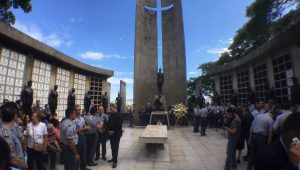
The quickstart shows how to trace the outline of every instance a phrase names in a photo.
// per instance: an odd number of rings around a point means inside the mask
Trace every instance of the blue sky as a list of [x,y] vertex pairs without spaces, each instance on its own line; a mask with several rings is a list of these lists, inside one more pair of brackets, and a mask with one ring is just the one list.
[[[135,0],[41,0],[32,0],[33,9],[31,13],[25,14],[20,10],[16,10],[15,13],[17,20],[14,27],[35,38],[82,62],[98,67],[115,71],[115,76],[109,80],[112,84],[112,94],[111,98],[114,99],[119,91],[119,80],[121,79],[127,82],[127,99],[132,99],[133,93],[134,38],[135,28]],[[197,67],[202,63],[217,60],[220,53],[226,49],[234,36],[236,31],[246,22],[245,13],[246,8],[255,0],[182,0],[186,48],[187,70],[187,78],[200,76],[200,73]]]

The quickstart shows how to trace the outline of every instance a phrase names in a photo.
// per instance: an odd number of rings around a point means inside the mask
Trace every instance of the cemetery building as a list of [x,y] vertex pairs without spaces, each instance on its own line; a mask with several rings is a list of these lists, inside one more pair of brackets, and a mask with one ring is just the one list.
[[297,77],[299,81],[300,77],[300,23],[298,22],[281,34],[259,47],[251,51],[246,55],[236,60],[221,66],[211,68],[208,70],[208,74],[214,77],[215,85],[215,89],[223,102],[228,102],[233,94],[238,94],[239,99],[243,102],[247,102],[247,94],[250,88],[254,93],[255,91],[256,100],[265,100],[267,91],[273,90],[278,101],[279,102],[283,102],[289,99],[291,94],[290,88],[293,84],[292,77]]
[[113,71],[98,68],[85,64],[74,59],[39,41],[34,39],[10,26],[0,22],[0,105],[4,99],[8,99],[10,101],[15,101],[20,98],[20,93],[27,81],[32,80],[32,87],[35,102],[38,98],[44,106],[48,101],[48,96],[50,91],[53,90],[54,85],[58,85],[58,101],[57,112],[59,117],[62,118],[66,109],[67,99],[69,91],[75,87],[76,103],[83,107],[84,97],[85,93],[90,90],[92,98],[95,104],[99,104],[101,99],[101,95],[107,92],[109,99],[110,95],[110,85],[106,80],[114,75]]

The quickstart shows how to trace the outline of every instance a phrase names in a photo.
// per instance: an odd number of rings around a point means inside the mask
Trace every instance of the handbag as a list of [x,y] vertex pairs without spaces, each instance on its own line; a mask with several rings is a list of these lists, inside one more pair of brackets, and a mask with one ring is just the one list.
[[46,149],[44,149],[44,144],[43,144],[36,142],[35,143],[34,133],[34,129],[32,124],[33,139],[34,141],[33,148],[35,151],[42,152]]

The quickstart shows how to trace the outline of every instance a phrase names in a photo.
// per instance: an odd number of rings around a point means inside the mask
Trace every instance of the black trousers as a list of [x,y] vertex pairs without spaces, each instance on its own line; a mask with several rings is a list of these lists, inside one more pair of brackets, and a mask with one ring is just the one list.
[[81,170],[85,170],[86,168],[86,138],[84,134],[79,134],[78,137],[79,137],[78,140],[77,150],[80,157],[80,164],[79,166]]
[[44,158],[43,156],[43,152],[39,152],[34,150],[35,149],[28,148],[27,151],[27,155],[28,159],[27,161],[28,169],[33,170],[34,170],[34,163],[35,163],[37,170],[44,170],[45,168],[43,166],[43,161],[44,163],[43,158]]
[[200,119],[199,116],[194,116],[194,128],[193,132],[199,132]]
[[75,160],[75,156],[73,152],[71,150],[67,145],[63,145],[63,146],[62,150],[64,158],[63,157],[64,161],[64,170],[79,170],[79,161],[77,161]]
[[205,135],[207,124],[207,117],[201,117],[201,135]]
[[101,146],[102,155],[101,153],[103,159],[104,158],[106,157],[106,139],[105,134],[98,133],[98,137],[96,149],[96,157],[99,157],[100,155],[100,144]]
[[94,163],[94,159],[96,148],[97,140],[98,136],[97,132],[90,134],[86,134],[86,147],[87,145],[86,154],[86,162],[87,164],[91,164]]
[[50,159],[50,169],[54,169],[56,166],[56,162],[57,152],[55,150],[49,149],[48,150],[48,155]]
[[247,169],[250,170],[252,170],[253,166],[255,163],[255,158],[258,151],[262,148],[268,144],[268,138],[267,136],[263,136],[258,134],[254,134],[253,132],[252,137],[252,143],[249,155],[248,161],[248,165]]
[[110,138],[110,142],[112,154],[112,161],[115,163],[117,163],[118,159],[118,154],[120,139],[121,138],[117,136],[116,138],[115,136]]

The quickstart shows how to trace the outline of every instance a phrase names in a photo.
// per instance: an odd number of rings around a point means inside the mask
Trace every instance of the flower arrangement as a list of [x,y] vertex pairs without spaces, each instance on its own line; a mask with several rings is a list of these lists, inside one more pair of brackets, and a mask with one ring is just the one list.
[[176,125],[178,122],[182,122],[184,118],[185,120],[186,116],[187,112],[188,114],[188,109],[184,104],[180,103],[175,105],[174,106],[172,110],[174,112],[176,120]]

